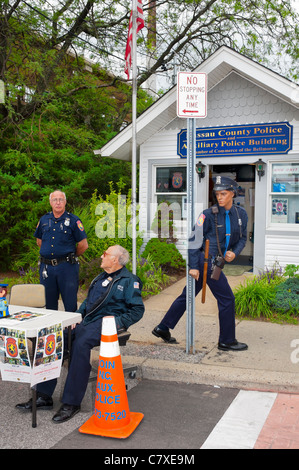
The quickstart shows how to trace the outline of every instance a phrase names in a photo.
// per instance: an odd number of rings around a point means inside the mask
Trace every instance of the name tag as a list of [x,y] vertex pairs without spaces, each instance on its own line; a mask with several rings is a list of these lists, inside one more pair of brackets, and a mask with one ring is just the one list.
[[102,282],[102,286],[105,287],[111,282],[112,278],[110,276]]

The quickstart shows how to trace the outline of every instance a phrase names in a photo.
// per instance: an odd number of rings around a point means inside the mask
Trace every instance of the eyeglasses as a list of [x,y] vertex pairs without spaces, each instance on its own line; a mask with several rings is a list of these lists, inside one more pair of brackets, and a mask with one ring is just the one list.
[[107,252],[108,251],[104,251],[103,253],[103,257],[110,256],[116,256],[112,254]]
[[61,198],[54,198],[50,200],[52,201],[50,202],[57,203],[57,202],[61,203],[65,202],[65,199]]

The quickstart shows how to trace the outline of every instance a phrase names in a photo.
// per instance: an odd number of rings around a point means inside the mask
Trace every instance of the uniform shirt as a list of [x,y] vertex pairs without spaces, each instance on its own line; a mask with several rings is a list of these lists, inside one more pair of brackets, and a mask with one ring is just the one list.
[[71,213],[65,211],[59,218],[55,218],[53,212],[50,212],[42,216],[35,231],[34,236],[42,240],[42,243],[40,251],[40,255],[48,259],[52,259],[66,256],[70,253],[76,253],[76,244],[87,237],[82,223],[78,217]]
[[[200,215],[195,226],[193,238],[193,242],[189,251],[189,269],[198,269],[200,252],[204,251],[205,245],[205,240],[209,239],[210,243],[209,248],[209,255],[213,257],[219,253],[216,235],[215,214],[212,213],[212,208],[209,208]],[[247,239],[247,225],[248,217],[245,209],[240,206],[233,205],[229,211],[230,223],[231,227],[229,244],[227,249],[234,252],[237,257],[239,255],[245,246]],[[225,253],[226,234],[225,213],[225,209],[218,206],[219,211],[217,215],[217,224],[219,241],[222,254]]]
[[120,273],[120,270],[110,274],[104,271],[100,279],[96,278],[92,284],[89,290],[87,299],[86,304],[86,311],[87,313],[92,310],[93,306],[100,302],[102,298],[106,296],[108,288],[114,277]]

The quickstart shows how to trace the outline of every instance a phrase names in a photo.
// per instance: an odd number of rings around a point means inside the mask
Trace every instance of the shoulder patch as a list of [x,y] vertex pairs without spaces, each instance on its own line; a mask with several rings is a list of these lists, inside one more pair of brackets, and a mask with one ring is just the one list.
[[84,227],[81,221],[79,219],[77,222],[77,225],[80,231],[84,231]]
[[198,218],[196,224],[198,226],[202,226],[206,217],[204,213],[201,213]]

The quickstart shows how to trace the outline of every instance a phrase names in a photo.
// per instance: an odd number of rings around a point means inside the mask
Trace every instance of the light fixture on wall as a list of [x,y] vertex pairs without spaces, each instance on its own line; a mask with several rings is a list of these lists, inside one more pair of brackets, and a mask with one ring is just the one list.
[[199,181],[200,182],[202,178],[206,177],[205,176],[205,173],[204,168],[205,170],[205,166],[200,160],[196,165],[196,172],[198,173]]
[[255,165],[257,173],[259,177],[259,182],[261,179],[261,177],[265,175],[265,167],[266,163],[261,160],[263,159],[259,159],[259,160],[255,162]]

